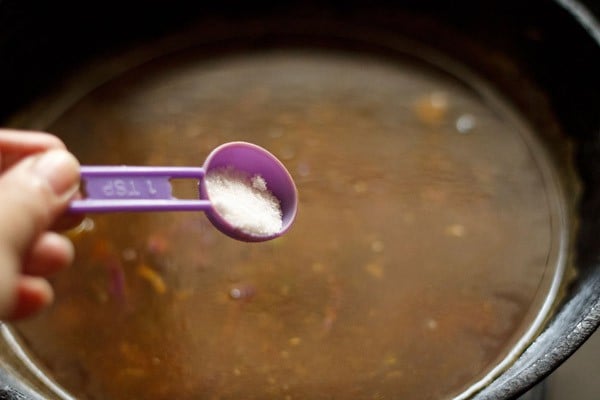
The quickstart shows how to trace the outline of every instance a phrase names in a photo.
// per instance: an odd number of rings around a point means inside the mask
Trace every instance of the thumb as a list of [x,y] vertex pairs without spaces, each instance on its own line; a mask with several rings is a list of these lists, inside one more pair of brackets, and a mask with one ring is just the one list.
[[5,172],[0,178],[0,307],[11,302],[23,258],[37,237],[51,226],[56,218],[65,211],[71,198],[78,189],[79,181],[79,165],[75,157],[65,150],[51,150],[46,152],[25,158]]

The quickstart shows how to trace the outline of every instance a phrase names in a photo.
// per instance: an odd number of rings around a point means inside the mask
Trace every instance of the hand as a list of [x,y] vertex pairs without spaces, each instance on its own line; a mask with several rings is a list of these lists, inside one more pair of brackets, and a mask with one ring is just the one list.
[[51,303],[53,296],[52,288],[44,277],[70,264],[74,256],[73,246],[67,238],[49,230],[57,224],[67,208],[69,201],[78,194],[79,180],[79,164],[75,157],[67,151],[61,140],[49,134],[0,129],[0,319],[15,319],[31,315]]

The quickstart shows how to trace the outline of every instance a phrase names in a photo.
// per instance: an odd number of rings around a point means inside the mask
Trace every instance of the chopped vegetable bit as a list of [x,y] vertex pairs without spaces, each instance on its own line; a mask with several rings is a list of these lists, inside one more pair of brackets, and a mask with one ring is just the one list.
[[169,249],[169,242],[168,238],[162,235],[158,234],[153,234],[148,237],[146,245],[147,246],[147,250],[150,254],[157,255],[164,255]]
[[462,237],[466,234],[464,225],[456,224],[454,224],[447,227],[446,226],[445,232],[447,235],[455,237]]
[[395,365],[397,362],[397,357],[393,355],[387,355],[389,356],[385,357],[384,362],[385,365],[390,366]]
[[156,271],[149,267],[144,264],[140,264],[137,268],[137,274],[144,279],[149,282],[152,287],[157,293],[162,294],[166,293],[167,289],[166,285],[163,279]]
[[91,218],[87,217],[83,219],[79,225],[67,231],[66,235],[71,239],[75,239],[84,233],[93,231],[95,227],[95,223],[94,222]]
[[448,102],[448,95],[443,92],[434,92],[429,95],[421,98],[415,103],[415,113],[421,122],[428,125],[437,125],[442,122],[446,115],[449,107]]
[[365,271],[370,275],[375,278],[380,279],[383,277],[384,273],[383,267],[381,265],[374,263],[370,263],[365,266]]

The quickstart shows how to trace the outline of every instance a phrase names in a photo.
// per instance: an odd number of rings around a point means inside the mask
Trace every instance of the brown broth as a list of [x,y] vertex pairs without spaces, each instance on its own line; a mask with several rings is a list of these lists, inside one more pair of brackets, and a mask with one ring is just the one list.
[[[50,377],[76,397],[91,399],[392,399],[437,399],[455,397],[498,365],[532,325],[558,271],[562,226],[560,188],[538,143],[522,124],[465,85],[435,70],[366,55],[304,50],[284,50],[207,59],[201,56],[167,57],[126,73],[93,91],[62,115],[48,130],[60,135],[84,164],[201,165],[208,152],[223,141],[246,140],[268,148],[284,162],[295,179],[300,195],[299,213],[293,229],[281,239],[255,245],[234,241],[217,232],[201,213],[91,215],[73,236],[78,254],[75,265],[55,278],[56,304],[45,314],[16,326],[19,334]],[[194,197],[193,186],[176,185],[178,195]]]

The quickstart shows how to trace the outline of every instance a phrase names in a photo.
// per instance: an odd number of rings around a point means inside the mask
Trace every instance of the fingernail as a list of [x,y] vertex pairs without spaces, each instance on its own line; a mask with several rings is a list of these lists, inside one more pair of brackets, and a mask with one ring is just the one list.
[[79,170],[77,161],[73,155],[66,151],[62,150],[51,150],[39,156],[33,166],[33,173],[46,181],[57,196],[64,195],[75,190],[78,185]]

